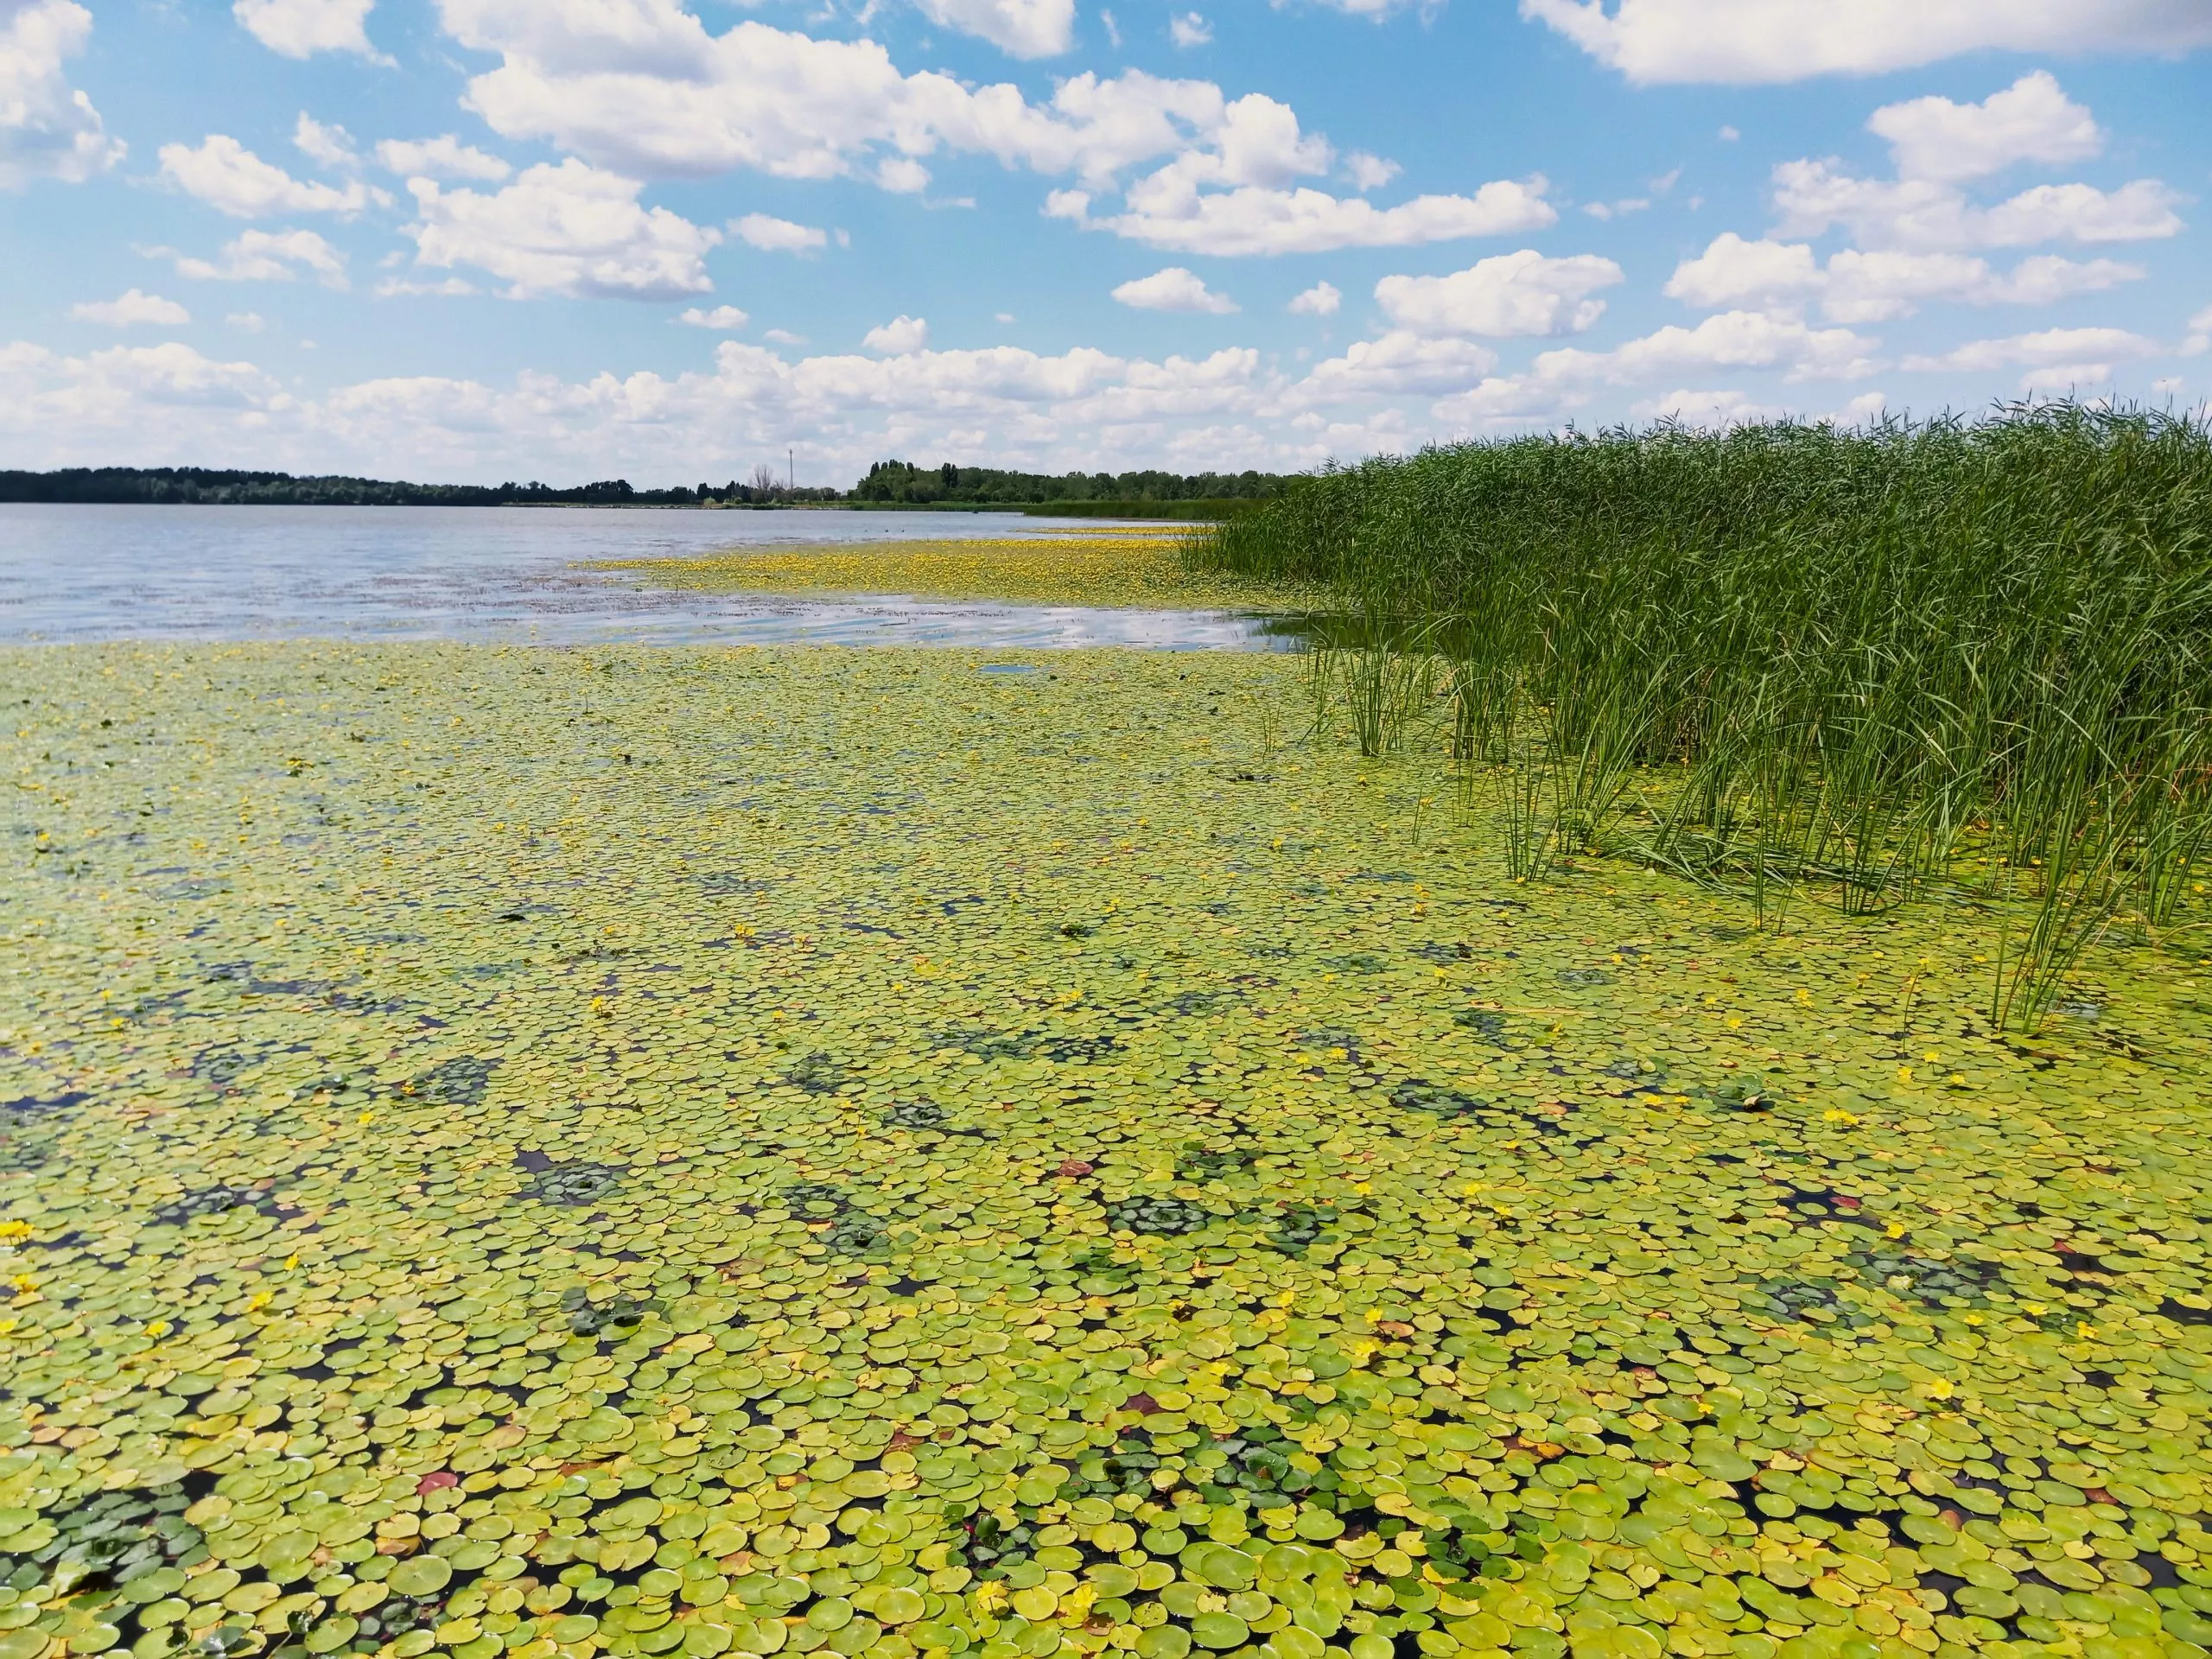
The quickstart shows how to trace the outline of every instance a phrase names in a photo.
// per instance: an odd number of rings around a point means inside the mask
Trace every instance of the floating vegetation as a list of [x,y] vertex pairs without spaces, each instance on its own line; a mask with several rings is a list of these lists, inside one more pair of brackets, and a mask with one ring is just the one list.
[[1301,696],[1295,663],[1069,653],[1016,680],[958,653],[474,650],[352,645],[8,652],[16,805],[95,867],[75,877],[24,851],[0,868],[0,1659],[626,1659],[817,1654],[880,1659],[2197,1659],[2212,1646],[2212,1339],[2203,963],[2099,951],[2092,1001],[2031,1040],[1990,1027],[1986,994],[1998,922],[1955,911],[1796,912],[1786,938],[1750,925],[1751,906],[1640,868],[1505,886],[1497,844],[1414,829],[1433,766],[1286,741],[1261,710]]
[[526,1154],[517,1161],[534,1173],[519,1191],[518,1196],[549,1204],[575,1207],[592,1205],[620,1186],[625,1172],[619,1167],[583,1159],[558,1162]]
[[[1318,588],[1196,573],[1181,556],[1191,531],[1136,532],[1116,529],[1052,537],[836,544],[724,553],[699,558],[614,561],[594,568],[629,573],[656,588],[719,592],[891,594],[928,598],[1162,609],[1304,610],[1320,597]],[[1002,677],[1035,673],[1029,664],[977,663],[969,669]]]

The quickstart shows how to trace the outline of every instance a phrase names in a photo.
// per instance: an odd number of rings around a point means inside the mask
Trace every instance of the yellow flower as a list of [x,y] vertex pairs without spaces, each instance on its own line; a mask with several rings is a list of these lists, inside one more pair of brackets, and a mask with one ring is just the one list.
[[274,1300],[272,1292],[264,1290],[255,1293],[249,1300],[248,1309],[250,1313],[261,1311],[268,1306]]
[[2077,1322],[2076,1336],[2084,1339],[2093,1338],[2097,1334],[2095,1327],[2086,1322]]
[[1860,1121],[1859,1116],[1840,1109],[1830,1109],[1823,1114],[1824,1121],[1856,1126]]
[[299,1265],[301,1258],[296,1251],[288,1256],[283,1265],[286,1271],[296,1268]]
[[1954,1392],[1953,1384],[1947,1379],[1940,1377],[1930,1380],[1923,1386],[1928,1396],[1939,1400],[1949,1398]]
[[12,1220],[0,1224],[0,1241],[11,1243],[29,1239],[33,1230],[28,1223],[19,1220]]
[[374,1122],[374,1113],[365,1110],[359,1113],[357,1119],[357,1124],[365,1126]]
[[11,1277],[8,1282],[18,1293],[27,1294],[38,1289],[38,1282],[34,1276],[29,1274],[19,1274]]
[[1897,1081],[1908,1084],[1913,1081],[1913,1071],[1910,1065],[1900,1065],[1897,1071]]
[[1888,1238],[1896,1239],[1904,1237],[1907,1230],[1904,1224],[1895,1220],[1891,1220],[1886,1224],[1885,1232]]
[[162,1319],[157,1319],[149,1323],[144,1329],[146,1336],[158,1340],[171,1333],[173,1327],[169,1321]]

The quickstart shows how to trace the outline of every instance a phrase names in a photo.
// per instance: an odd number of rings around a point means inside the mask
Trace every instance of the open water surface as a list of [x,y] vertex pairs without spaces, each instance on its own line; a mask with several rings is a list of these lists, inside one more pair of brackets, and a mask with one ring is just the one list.
[[657,644],[804,643],[1024,648],[1121,645],[1180,650],[1271,650],[1295,645],[1277,621],[1224,611],[1150,611],[880,597],[855,600],[650,590],[629,574],[581,568],[599,560],[695,556],[724,547],[1061,535],[1102,522],[1001,514],[502,508],[387,508],[0,504],[0,642],[79,642],[124,639],[218,639],[315,638],[499,640],[554,645],[620,641]]

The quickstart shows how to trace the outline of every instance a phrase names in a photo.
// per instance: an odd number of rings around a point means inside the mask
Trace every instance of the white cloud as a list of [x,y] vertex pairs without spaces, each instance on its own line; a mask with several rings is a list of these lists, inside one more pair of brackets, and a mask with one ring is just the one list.
[[753,212],[730,223],[729,230],[750,246],[763,251],[804,253],[825,248],[828,239],[825,231]]
[[1384,315],[1395,327],[1426,335],[1519,336],[1580,333],[1592,326],[1605,311],[1605,302],[1589,297],[1595,290],[1620,283],[1624,273],[1611,259],[1589,255],[1548,258],[1529,249],[1484,259],[1467,269],[1442,276],[1386,276],[1373,290]]
[[380,163],[391,172],[403,176],[474,180],[495,182],[506,179],[512,170],[509,163],[482,150],[461,143],[454,134],[445,134],[424,141],[385,140],[378,144],[376,152]]
[[475,285],[458,276],[435,281],[423,281],[398,278],[387,278],[378,283],[375,292],[378,298],[409,297],[461,297],[474,296],[483,291]]
[[1472,196],[1424,195],[1385,210],[1358,198],[1338,198],[1310,188],[1287,189],[1252,186],[1203,194],[1195,181],[1173,164],[1130,188],[1125,213],[1091,219],[1082,192],[1057,193],[1048,200],[1074,208],[1059,215],[1163,249],[1220,257],[1325,251],[1356,246],[1407,246],[1446,240],[1523,232],[1554,223],[1557,213],[1542,199],[1543,181],[1492,181]]
[[779,327],[765,330],[764,338],[777,344],[793,346],[803,346],[810,343],[807,337]]
[[1344,157],[1344,173],[1357,192],[1363,194],[1386,187],[1403,171],[1397,162],[1366,152],[1354,151]]
[[241,461],[266,430],[272,414],[297,414],[297,407],[273,378],[249,362],[216,362],[179,341],[148,346],[116,346],[72,358],[24,341],[0,346],[0,429],[12,454],[34,448],[47,465],[70,460],[94,462],[126,447],[130,453],[198,454],[211,434],[229,437],[240,444],[234,453]]
[[902,314],[892,321],[870,329],[862,341],[868,349],[895,357],[906,357],[921,353],[927,344],[928,328],[925,320]]
[[1787,380],[1859,378],[1877,366],[1870,354],[1878,343],[1845,329],[1812,329],[1798,320],[1737,309],[1709,317],[1692,328],[1669,326],[1601,353],[1565,347],[1540,354],[1535,364],[1537,373],[1553,380],[1585,380],[1627,385],[1713,369],[1782,370]]
[[715,331],[730,332],[743,328],[749,321],[748,314],[734,306],[721,305],[709,310],[695,308],[687,308],[673,321],[682,324]]
[[428,179],[410,180],[420,219],[406,231],[417,243],[416,264],[435,269],[472,264],[507,283],[507,297],[610,297],[660,300],[706,292],[713,286],[703,264],[705,252],[721,240],[719,231],[700,226],[666,209],[639,205],[640,184],[572,159],[531,168],[496,194],[445,189]]
[[1334,315],[1340,308],[1342,298],[1341,291],[1325,280],[1295,296],[1287,308],[1292,314],[1320,316]]
[[1193,11],[1172,16],[1168,28],[1169,37],[1176,48],[1188,49],[1211,44],[1213,39],[1213,30],[1211,22],[1198,13]]
[[2182,347],[2182,354],[2187,356],[2199,355],[2212,348],[2212,306],[2209,306],[2191,317],[2187,326],[2188,332]]
[[2103,137],[2088,109],[2068,99],[2054,76],[2041,69],[2024,75],[2010,87],[1978,104],[1961,105],[1936,95],[1878,108],[1866,122],[1867,129],[1889,143],[1899,177],[1959,182],[1983,177],[2024,160],[2058,163],[2094,157],[2102,150]]
[[359,164],[359,157],[350,134],[342,125],[321,124],[302,111],[297,117],[293,141],[295,148],[326,168],[349,168]]
[[184,256],[174,256],[178,274],[197,280],[253,281],[292,281],[302,268],[316,274],[326,286],[342,289],[347,286],[344,256],[318,233],[298,229],[281,232],[246,231],[223,248],[219,263]]
[[79,183],[119,163],[126,150],[123,142],[107,137],[100,117],[86,94],[68,86],[61,68],[65,60],[82,53],[92,28],[92,13],[71,0],[0,0],[0,190],[19,190],[37,177]]
[[1776,83],[1827,73],[1878,74],[1974,52],[2060,53],[2113,51],[2168,53],[2212,43],[2212,13],[2198,0],[1616,0],[1609,11],[1606,0],[1520,0],[1522,17],[1543,22],[1635,83]]
[[2049,255],[2027,257],[2008,272],[1998,272],[1982,257],[1958,253],[1846,250],[1837,252],[1822,269],[1809,245],[1746,240],[1731,232],[1717,238],[1702,254],[1679,265],[1663,290],[1669,296],[1706,308],[1755,305],[1793,310],[1817,299],[1826,316],[1842,322],[1878,321],[1912,315],[1923,302],[2047,304],[2076,294],[2107,289],[2145,276],[2142,267],[2107,259],[2078,262]]
[[2053,328],[2011,337],[1970,341],[1944,354],[1906,357],[1902,366],[1911,372],[1964,371],[1986,372],[2018,365],[2025,371],[2018,383],[2021,390],[2065,391],[2084,384],[2095,385],[2111,380],[2118,363],[2159,355],[2164,351],[2158,342],[2127,330],[2110,327]]
[[1497,362],[1496,353],[1465,339],[1427,337],[1395,329],[1376,340],[1353,342],[1341,356],[1319,361],[1290,394],[1294,404],[1308,406],[1338,398],[1412,394],[1435,395],[1463,391],[1481,379]]
[[365,36],[364,22],[375,0],[236,0],[232,15],[264,46],[282,55],[302,60],[319,51],[350,51],[373,58],[378,55]]
[[1862,245],[1929,251],[2029,245],[2052,241],[2086,243],[2155,239],[2173,236],[2182,228],[2174,194],[2156,180],[2138,180],[2108,192],[2080,183],[2037,185],[1992,207],[1974,206],[1956,186],[1929,180],[1872,181],[1845,175],[1833,162],[1804,160],[1782,163],[1775,170],[1778,234],[1814,237],[1840,225]]
[[917,0],[922,10],[938,24],[984,39],[1015,58],[1034,59],[1064,54],[1071,48],[1075,12],[1073,0]]
[[209,135],[197,149],[180,143],[166,144],[159,152],[162,173],[176,186],[229,217],[252,218],[300,212],[327,212],[346,215],[357,214],[372,201],[390,199],[354,179],[341,190],[324,183],[299,181],[226,135]]
[[1326,174],[1336,158],[1325,139],[1300,133],[1294,111],[1260,93],[1229,100],[1214,83],[1127,73],[1107,80],[1088,72],[1058,82],[1048,103],[1033,104],[1012,85],[969,86],[939,73],[902,73],[875,41],[819,40],[747,19],[717,36],[673,0],[437,0],[445,26],[465,48],[499,54],[500,66],[471,80],[467,104],[507,137],[544,140],[627,177],[700,176],[746,167],[790,178],[870,177],[886,188],[917,193],[929,182],[924,159],[942,151],[987,156],[1044,175],[1075,175],[1083,188],[1052,195],[1066,218],[1137,164],[1173,158],[1130,188],[1125,211],[1084,221],[1159,246],[1198,251],[1273,252],[1360,245],[1394,245],[1534,229],[1554,220],[1541,181],[1488,183],[1474,196],[1430,195],[1386,211],[1287,186],[1294,177]]
[[248,312],[227,314],[225,320],[226,326],[238,332],[248,334],[258,334],[264,331],[266,326],[265,321],[258,313]]
[[134,287],[113,301],[81,302],[71,307],[71,318],[117,328],[137,326],[184,326],[191,321],[189,311],[181,304],[159,296],[149,295]]
[[1236,302],[1226,296],[1209,290],[1203,280],[1186,268],[1168,266],[1145,278],[1127,281],[1112,289],[1110,296],[1123,305],[1137,308],[1175,312],[1227,315],[1239,310]]
[[1668,382],[1684,384],[1710,374],[1754,372],[1779,372],[1786,382],[1859,378],[1879,366],[1872,354],[1879,343],[1845,329],[1814,329],[1800,320],[1759,311],[1733,310],[1707,318],[1693,328],[1669,326],[1602,353],[1567,346],[1540,353],[1524,374],[1492,378],[1432,406],[1433,416],[1460,430],[1477,426],[1523,425],[1562,418],[1603,387]]
[[1699,391],[1678,390],[1632,404],[1630,412],[1637,420],[1670,420],[1709,430],[1780,420],[1789,412],[1781,406],[1761,403],[1738,390]]

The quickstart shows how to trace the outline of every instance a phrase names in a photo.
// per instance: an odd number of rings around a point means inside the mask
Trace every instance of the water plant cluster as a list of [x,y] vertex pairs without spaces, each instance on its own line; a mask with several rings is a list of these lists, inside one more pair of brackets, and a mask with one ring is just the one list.
[[1759,932],[1741,904],[1634,867],[1512,885],[1491,850],[1423,827],[1433,767],[1281,740],[1303,671],[1283,658],[1069,653],[1015,677],[969,653],[296,646],[14,651],[0,870],[0,1659],[867,1654],[880,1659],[1182,1659],[1194,1650],[1259,1659],[2200,1659],[2212,1647],[2205,1000],[2197,982],[2113,950],[2036,1039],[1993,1027],[1980,993],[1994,925],[1927,906]]
[[1195,571],[1182,555],[1188,531],[1145,532],[1116,528],[1089,533],[1026,537],[968,537],[736,550],[696,557],[609,561],[594,568],[625,573],[654,588],[716,592],[898,594],[939,600],[983,600],[1029,604],[1102,606],[1133,608],[1295,611],[1326,602],[1325,590]]
[[1696,879],[1743,886],[1770,907],[1792,889],[1835,895],[1847,911],[1872,911],[1929,891],[2021,907],[1993,993],[1998,1011],[2032,1024],[2053,1006],[2079,953],[2119,918],[2161,932],[2203,857],[2212,810],[2212,433],[2196,419],[2057,404],[2004,410],[1990,418],[1848,429],[1781,423],[1717,433],[1668,427],[1459,444],[1312,477],[1193,544],[1204,569],[1332,585],[1344,614],[1318,663],[1323,700],[1347,709],[1364,749],[1383,749],[1437,696],[1448,699],[1454,752],[1493,787],[1518,873],[1593,851],[1625,851]]

